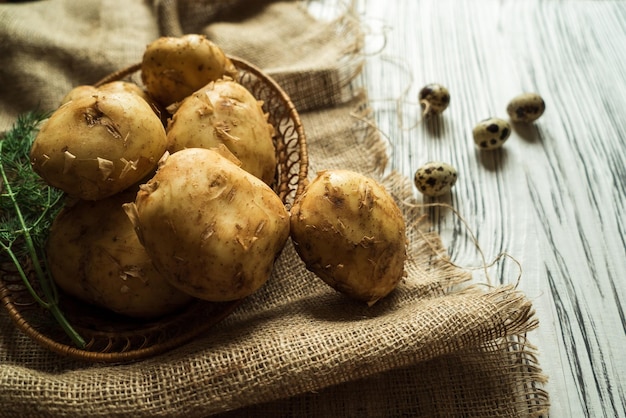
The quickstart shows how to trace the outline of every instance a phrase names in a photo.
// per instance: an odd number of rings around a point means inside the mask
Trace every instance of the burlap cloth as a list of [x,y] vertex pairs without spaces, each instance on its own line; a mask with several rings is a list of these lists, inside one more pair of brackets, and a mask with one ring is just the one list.
[[[370,308],[340,296],[304,269],[290,244],[285,249],[268,284],[202,338],[156,358],[125,365],[86,364],[58,356],[39,347],[17,330],[3,311],[0,315],[0,416],[172,416],[201,417],[222,412],[229,416],[367,416],[372,417],[433,416],[536,416],[547,413],[549,403],[534,348],[526,342],[526,332],[538,325],[530,302],[512,287],[471,286],[470,274],[448,263],[439,238],[422,224],[409,228],[410,256],[406,266],[408,276],[393,294]],[[231,54],[255,63],[277,79],[291,96],[301,115],[309,143],[310,175],[323,168],[350,168],[382,180],[400,203],[412,197],[410,180],[384,170],[387,159],[384,143],[372,125],[365,95],[354,81],[360,71],[362,34],[357,20],[349,13],[329,22],[316,21],[300,5],[292,2],[242,1],[166,1],[154,3],[138,0],[56,0],[0,5],[0,131],[10,128],[17,114],[36,108],[52,109],[73,85],[94,82],[104,75],[140,60],[145,45],[160,34],[205,33]],[[420,209],[402,204],[409,225],[421,216]]]

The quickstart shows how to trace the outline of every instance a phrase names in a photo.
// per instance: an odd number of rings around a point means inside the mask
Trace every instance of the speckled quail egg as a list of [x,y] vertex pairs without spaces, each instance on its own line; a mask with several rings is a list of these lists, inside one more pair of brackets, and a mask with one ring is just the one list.
[[442,113],[448,106],[450,102],[450,95],[448,89],[440,84],[432,83],[423,87],[418,94],[418,99],[423,111],[422,115],[425,117]]
[[434,197],[443,195],[449,192],[457,180],[458,175],[456,169],[447,163],[431,161],[426,163],[417,170],[414,177],[414,182],[418,190],[424,195]]
[[473,136],[475,144],[481,149],[486,150],[493,150],[501,147],[511,134],[511,128],[509,123],[503,119],[492,117],[479,122],[473,129]]
[[507,107],[507,111],[512,121],[528,123],[533,122],[539,118],[545,112],[545,103],[542,97],[535,93],[524,93],[513,98],[509,103]]

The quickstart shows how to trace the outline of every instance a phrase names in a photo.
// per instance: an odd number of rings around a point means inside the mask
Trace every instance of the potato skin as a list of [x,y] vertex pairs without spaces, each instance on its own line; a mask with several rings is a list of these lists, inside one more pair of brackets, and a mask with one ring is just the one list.
[[135,83],[121,80],[116,80],[96,87],[91,85],[80,85],[75,87],[66,94],[61,101],[60,106],[84,96],[94,95],[100,92],[106,92],[110,93],[121,92],[133,93],[140,97],[147,102],[155,113],[161,120],[164,126],[167,124],[167,112],[152,98],[148,94],[148,93]]
[[296,250],[309,269],[336,290],[358,300],[364,301],[371,305],[392,291],[404,275],[404,263],[406,259],[406,230],[403,216],[395,202],[382,186],[372,179],[350,170],[329,170],[320,172],[296,200],[291,210],[290,233]]
[[116,195],[98,202],[79,200],[65,207],[56,217],[51,228],[47,248],[47,259],[49,267],[55,281],[62,290],[88,303],[94,304],[124,315],[139,318],[154,318],[174,312],[192,301],[191,297],[173,287],[156,271],[147,253],[137,238],[133,226],[122,208],[122,204],[134,200],[135,191]]
[[281,200],[269,186],[245,171],[215,150],[196,148],[188,148],[167,156],[161,164],[155,176],[138,192],[135,202],[124,206],[135,226],[137,233],[157,268],[172,285],[195,297],[215,302],[241,299],[253,293],[267,281],[273,268],[273,264],[289,236],[289,215]]
[[59,106],[61,106],[71,101],[79,98],[85,96],[93,95],[98,93],[98,88],[91,85],[79,85],[70,90],[62,99]]
[[99,200],[121,192],[144,177],[153,170],[166,148],[166,134],[161,121],[148,104],[134,93],[120,91],[111,93],[99,91],[93,94],[81,95],[58,108],[44,124],[36,137],[30,152],[31,162],[34,170],[49,184],[61,189],[72,196],[87,200]]
[[167,127],[168,150],[171,154],[185,148],[213,148],[223,144],[239,159],[242,168],[270,185],[274,182],[277,161],[273,138],[274,130],[262,109],[261,104],[244,86],[229,79],[210,83],[184,100],[174,114]]
[[141,78],[150,96],[166,107],[185,98],[203,86],[224,76],[236,77],[237,71],[233,64],[225,54],[222,49],[202,35],[188,34],[181,37],[162,37],[154,41],[147,46],[142,59]]

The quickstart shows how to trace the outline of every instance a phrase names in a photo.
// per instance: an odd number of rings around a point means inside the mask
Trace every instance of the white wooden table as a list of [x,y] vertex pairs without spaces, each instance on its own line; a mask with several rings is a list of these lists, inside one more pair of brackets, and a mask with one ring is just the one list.
[[[546,387],[551,397],[551,417],[626,417],[626,159],[626,1],[527,0],[357,0],[357,7],[368,28],[364,79],[381,133],[390,139],[391,168],[412,177],[419,165],[431,160],[446,161],[457,168],[460,178],[449,196],[440,199],[422,198],[425,203],[437,201],[450,204],[463,216],[489,262],[505,251],[521,263],[522,273],[519,286],[533,302],[541,326],[528,337],[538,347],[540,364],[550,379]],[[501,151],[481,152],[473,144],[472,127],[490,115],[508,119],[505,107],[512,97],[529,90],[542,94],[548,109],[534,125],[517,126]],[[480,266],[482,261],[466,227],[450,210],[434,209],[430,213],[455,263],[465,266]],[[434,82],[446,85],[451,93],[451,104],[440,119],[428,124],[421,120],[417,94],[423,85]],[[487,271],[493,283],[517,283],[519,267],[511,258],[503,258]],[[477,271],[475,280],[486,280],[485,275]]]

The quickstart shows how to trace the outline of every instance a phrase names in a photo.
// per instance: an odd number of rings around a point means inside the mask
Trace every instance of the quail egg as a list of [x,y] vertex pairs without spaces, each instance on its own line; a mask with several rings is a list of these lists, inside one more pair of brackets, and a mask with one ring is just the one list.
[[524,93],[513,98],[509,103],[507,107],[507,111],[512,121],[528,123],[533,122],[539,118],[545,112],[545,103],[542,97],[535,93]]
[[455,168],[448,164],[443,162],[436,162],[432,161],[426,163],[417,170],[414,177],[414,182],[418,190],[424,195],[433,197],[443,195],[449,192],[457,180],[457,172]]
[[501,147],[511,134],[511,128],[509,123],[503,119],[492,117],[479,122],[473,129],[473,136],[475,144],[481,149],[486,150],[492,150]]
[[418,99],[423,111],[423,116],[428,117],[432,115],[436,115],[442,113],[448,106],[450,102],[450,95],[448,89],[440,84],[432,83],[423,87],[418,94]]

